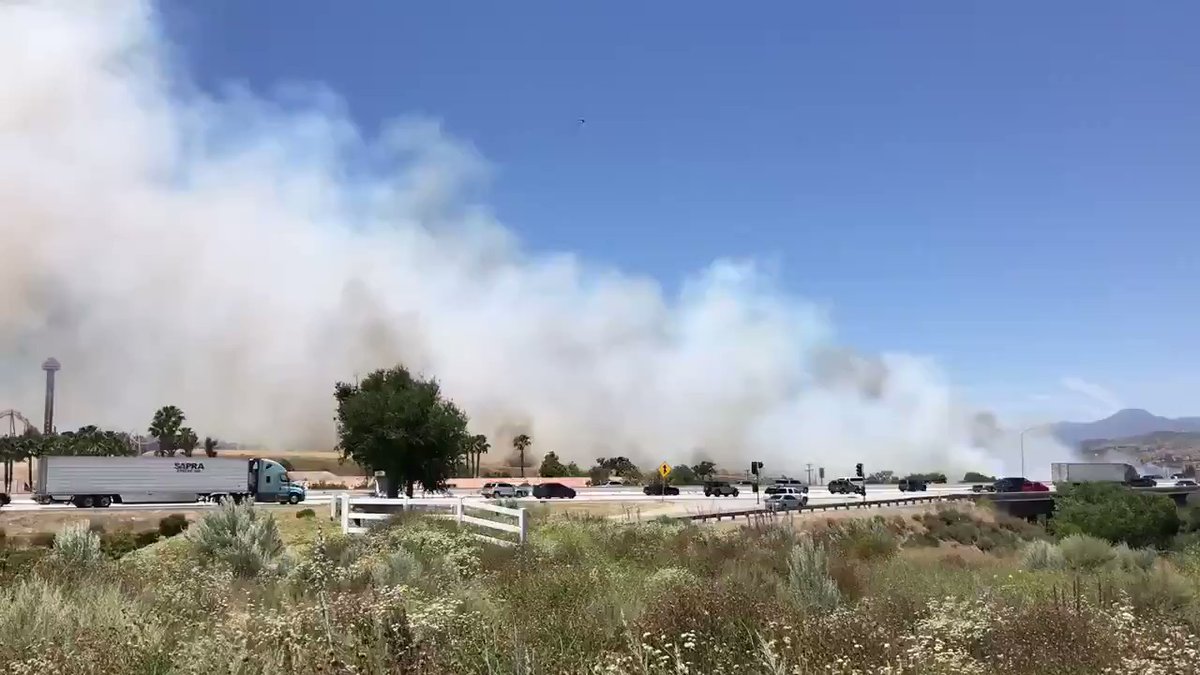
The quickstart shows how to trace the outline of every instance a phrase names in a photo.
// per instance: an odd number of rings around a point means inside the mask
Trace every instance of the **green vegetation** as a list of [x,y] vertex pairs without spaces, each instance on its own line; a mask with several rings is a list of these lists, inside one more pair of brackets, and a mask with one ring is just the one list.
[[996,477],[977,472],[971,471],[965,474],[962,480],[963,483],[981,483],[985,484],[990,483],[995,483]]
[[[362,536],[342,536],[320,518],[288,518],[287,530],[262,509],[228,506],[205,515],[186,534],[111,560],[104,552],[103,536],[78,525],[58,534],[51,550],[7,549],[0,559],[0,671],[112,674],[237,673],[615,673],[1002,673],[1193,672],[1200,620],[1200,551],[1160,554],[1077,535],[1055,544],[1036,526],[1008,522],[984,512],[943,510],[911,517],[795,520],[800,527],[713,528],[663,520],[640,524],[548,516],[535,520],[528,545],[511,549],[483,544],[449,521],[407,514]],[[1011,534],[1012,545],[983,551],[958,539],[1003,538]]]
[[444,488],[468,445],[467,417],[454,403],[444,398],[437,380],[414,377],[403,365],[391,369],[375,371],[356,384],[339,383],[335,386],[336,416],[340,451],[344,458],[351,459],[371,471],[382,471],[386,473],[389,496],[395,497],[401,487],[411,497],[414,484],[419,483],[425,490],[438,491]]
[[1054,531],[1060,536],[1065,537],[1075,534],[1085,534],[1115,543],[1124,543],[1136,548],[1151,546],[1162,548],[1168,547],[1181,528],[1181,521],[1176,504],[1167,496],[1141,493],[1128,490],[1118,485],[1099,483],[1087,483],[1075,486],[1065,486],[1059,490],[1053,522]]

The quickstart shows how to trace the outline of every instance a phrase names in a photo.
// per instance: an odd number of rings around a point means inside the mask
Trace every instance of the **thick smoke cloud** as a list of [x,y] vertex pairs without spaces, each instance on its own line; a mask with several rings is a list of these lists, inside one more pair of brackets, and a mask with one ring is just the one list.
[[449,137],[431,120],[400,120],[370,139],[351,123],[338,97],[316,86],[270,98],[232,86],[219,96],[200,93],[175,69],[150,5],[116,2],[5,3],[0,14],[0,219],[5,237],[0,249],[0,399],[33,415],[40,410],[40,361],[51,354],[62,360],[59,427],[91,423],[125,429],[143,429],[155,406],[179,404],[201,433],[290,447],[332,446],[332,384],[399,361],[437,377],[496,446],[522,430],[535,436],[535,449],[586,462],[599,455],[627,454],[644,463],[708,458],[736,467],[761,458],[770,468],[797,471],[806,461],[844,472],[858,459],[874,469],[998,469],[998,457],[1016,447],[994,424],[957,405],[940,371],[927,360],[899,354],[866,357],[838,348],[822,311],[785,295],[752,263],[721,260],[685,282],[678,297],[666,297],[655,281],[591,267],[571,254],[532,255],[490,214],[481,197],[489,167],[468,145]]

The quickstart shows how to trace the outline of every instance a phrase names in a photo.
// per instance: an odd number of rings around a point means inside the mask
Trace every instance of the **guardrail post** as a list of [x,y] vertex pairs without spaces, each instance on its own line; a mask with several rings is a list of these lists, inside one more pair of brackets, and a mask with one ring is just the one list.
[[462,526],[464,514],[464,498],[460,497],[455,507],[455,517],[458,524]]
[[528,522],[527,517],[527,513],[525,508],[520,508],[518,511],[518,525],[520,530],[519,535],[519,542],[522,544],[526,543]]

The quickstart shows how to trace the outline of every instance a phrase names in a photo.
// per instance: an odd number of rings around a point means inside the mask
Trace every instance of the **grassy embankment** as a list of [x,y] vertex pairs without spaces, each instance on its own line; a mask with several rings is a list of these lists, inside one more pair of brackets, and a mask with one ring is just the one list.
[[97,536],[80,527],[60,536],[52,549],[7,569],[0,595],[0,673],[792,673],[1194,673],[1200,614],[1200,549],[1166,554],[1117,548],[1084,537],[1054,543],[1036,526],[951,510],[863,520],[807,519],[804,531],[775,527],[720,529],[669,522],[628,523],[544,515],[536,520],[529,545],[515,550],[482,545],[449,522],[408,518],[363,537],[343,538],[325,520],[281,512],[229,510],[206,515],[186,532],[121,555],[107,554]]

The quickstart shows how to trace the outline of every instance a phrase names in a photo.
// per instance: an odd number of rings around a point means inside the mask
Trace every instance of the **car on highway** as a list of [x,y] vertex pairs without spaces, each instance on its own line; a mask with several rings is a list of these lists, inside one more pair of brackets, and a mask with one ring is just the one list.
[[516,488],[511,483],[503,482],[486,482],[483,486],[480,493],[484,498],[510,498],[515,497]]
[[910,479],[906,478],[899,481],[898,486],[900,491],[904,492],[909,491],[927,491],[928,485],[926,481],[919,479]]
[[992,491],[1000,493],[1003,492],[1021,492],[1025,483],[1030,482],[1023,477],[1002,477],[995,481],[992,486]]
[[1141,488],[1150,488],[1157,487],[1158,484],[1156,478],[1151,476],[1141,476],[1131,480],[1127,483],[1130,487]]
[[643,490],[644,494],[650,496],[676,496],[680,494],[679,488],[662,483],[655,483],[644,486]]
[[1181,479],[1176,480],[1175,487],[1197,487],[1198,483],[1192,479]]
[[834,479],[827,486],[828,491],[832,494],[865,494],[865,484],[863,478],[854,478],[847,477]]
[[781,511],[798,510],[808,504],[808,496],[803,494],[775,494],[768,497],[764,504],[765,508],[769,511]]
[[517,498],[530,496],[532,492],[532,488],[529,484],[525,483],[515,486],[507,482],[489,482],[484,484],[480,494],[486,498]]
[[726,481],[706,481],[703,486],[703,492],[706,497],[711,497],[715,496],[720,497],[728,496],[736,498],[739,494],[739,490],[730,483]]
[[791,494],[800,495],[807,494],[810,489],[806,486],[771,485],[764,490],[764,494],[770,495],[783,494]]
[[1039,481],[1028,481],[1022,485],[1021,492],[1048,492],[1050,487]]
[[564,498],[570,499],[576,497],[576,491],[572,488],[563,484],[555,482],[540,483],[532,489],[532,496],[539,499]]

